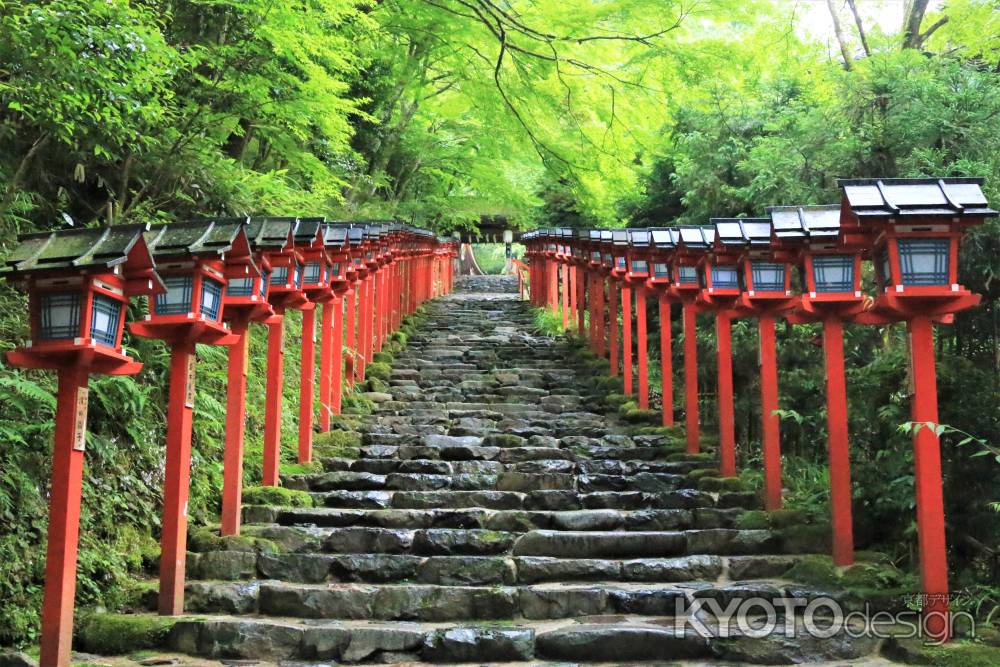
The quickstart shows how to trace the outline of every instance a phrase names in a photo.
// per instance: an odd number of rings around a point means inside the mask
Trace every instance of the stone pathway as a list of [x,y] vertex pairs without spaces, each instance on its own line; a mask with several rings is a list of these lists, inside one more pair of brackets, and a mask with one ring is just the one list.
[[[324,472],[285,478],[284,485],[311,492],[316,508],[247,507],[243,542],[195,544],[187,596],[188,617],[173,626],[166,649],[203,657],[322,663],[586,663],[697,660],[767,663],[850,661],[879,664],[874,641],[782,636],[754,637],[734,627],[729,638],[705,638],[680,624],[695,599],[722,603],[790,595],[808,600],[822,594],[781,579],[796,562],[776,532],[736,528],[740,513],[757,505],[751,494],[698,490],[698,470],[713,465],[704,457],[686,455],[665,435],[638,435],[600,408],[588,372],[574,367],[568,342],[533,334],[530,308],[517,299],[516,282],[502,277],[461,278],[455,294],[427,305],[428,320],[393,363],[388,400],[366,421],[359,456],[322,460]],[[712,628],[718,620],[703,611],[697,617]]]

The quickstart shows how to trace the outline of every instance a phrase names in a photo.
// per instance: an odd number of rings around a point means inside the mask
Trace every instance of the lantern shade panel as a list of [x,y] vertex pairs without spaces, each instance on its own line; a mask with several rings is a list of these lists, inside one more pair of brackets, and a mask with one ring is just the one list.
[[95,294],[92,300],[90,337],[94,340],[107,346],[116,347],[123,309],[121,302],[101,294]]
[[711,285],[713,289],[739,289],[739,284],[738,272],[736,267],[716,265],[711,266]]
[[221,305],[223,290],[223,284],[215,280],[203,276],[202,283],[200,313],[211,320],[218,320],[221,313]]
[[82,297],[79,291],[70,292],[50,292],[41,294],[39,298],[40,307],[39,316],[39,338],[47,340],[72,339],[79,336],[82,304]]
[[752,283],[754,291],[773,292],[785,292],[785,267],[784,263],[761,261],[751,261]]
[[156,295],[154,303],[154,310],[157,315],[182,314],[192,311],[193,275],[164,276],[163,281],[166,287],[166,292]]
[[813,270],[813,277],[816,293],[824,293],[854,292],[855,257],[850,255],[818,255],[811,258]]
[[949,283],[949,271],[950,241],[945,238],[907,238],[897,240],[900,263],[901,282],[905,285],[945,285]]

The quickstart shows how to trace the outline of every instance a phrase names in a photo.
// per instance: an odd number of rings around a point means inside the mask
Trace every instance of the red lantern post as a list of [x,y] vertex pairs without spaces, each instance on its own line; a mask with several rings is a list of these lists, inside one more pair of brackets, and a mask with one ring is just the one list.
[[863,312],[866,300],[861,290],[861,257],[872,241],[855,222],[841,226],[840,205],[826,206],[776,207],[770,209],[774,242],[785,248],[800,248],[798,259],[802,267],[803,292],[798,310],[785,316],[794,323],[818,321],[823,323],[823,346],[825,363],[829,470],[831,495],[832,554],[835,565],[846,566],[854,562],[852,502],[846,387],[844,371],[843,322]]
[[[714,240],[714,227],[678,227],[676,248],[673,259],[673,281],[669,291],[670,295],[682,304],[684,345],[685,405],[685,427],[688,453],[697,453],[700,448],[700,425],[698,399],[697,358],[697,336],[696,315],[703,306],[696,300],[700,292],[699,272],[698,267],[702,257],[708,250]],[[730,473],[727,459],[723,457],[721,467],[723,475],[735,475],[735,462]]]
[[662,400],[662,424],[667,427],[674,426],[673,401],[673,386],[671,304],[670,288],[671,280],[671,265],[679,237],[677,230],[668,228],[650,228],[650,258],[651,268],[647,285],[658,298],[660,329],[661,382]]
[[844,192],[841,220],[857,223],[875,239],[872,252],[879,290],[872,312],[873,317],[906,321],[910,337],[912,395],[910,416],[915,426],[913,439],[918,532],[924,600],[923,608],[925,631],[934,640],[950,639],[947,561],[938,420],[933,322],[978,304],[980,297],[958,283],[959,244],[966,228],[995,215],[981,190],[982,179],[961,178],[840,180],[839,184]]
[[301,277],[301,254],[295,250],[293,233],[298,222],[297,218],[265,218],[252,218],[247,233],[254,254],[266,256],[258,263],[268,266],[270,272],[267,278],[266,298],[274,310],[274,315],[265,321],[268,331],[267,374],[265,393],[265,415],[263,453],[263,475],[262,482],[266,487],[279,485],[280,463],[280,446],[284,359],[284,312],[290,308],[294,309],[308,303],[296,279]]
[[44,595],[42,611],[40,664],[44,667],[68,667],[70,661],[77,563],[80,508],[90,374],[126,375],[138,372],[143,365],[126,356],[121,347],[125,311],[130,296],[163,291],[163,285],[153,269],[153,261],[142,233],[148,228],[141,225],[37,233],[19,236],[19,243],[0,269],[0,275],[24,285],[28,292],[32,344],[6,353],[7,362],[19,368],[56,370],[58,375]]
[[626,271],[622,283],[630,285],[635,295],[636,329],[637,344],[636,349],[637,365],[638,405],[639,409],[649,409],[647,330],[646,315],[646,283],[650,276],[649,265],[651,246],[651,238],[649,229],[628,229],[628,248],[626,254]]
[[[700,264],[701,277],[704,281],[699,298],[709,310],[715,311],[717,352],[717,400],[720,446],[720,470],[724,477],[736,475],[735,426],[731,344],[731,321],[738,313],[737,303],[740,295],[737,264],[743,246],[719,238],[712,227],[712,232],[712,241]],[[713,219],[713,225],[718,221]]]
[[779,408],[777,371],[775,318],[795,307],[799,299],[791,292],[791,276],[796,255],[793,249],[771,242],[771,218],[754,219],[720,220],[716,225],[718,238],[727,246],[744,248],[739,267],[742,292],[739,303],[743,310],[757,316],[759,337],[759,368],[761,399],[762,448],[764,467],[765,509],[771,511],[782,507],[782,483],[779,420],[777,413]]

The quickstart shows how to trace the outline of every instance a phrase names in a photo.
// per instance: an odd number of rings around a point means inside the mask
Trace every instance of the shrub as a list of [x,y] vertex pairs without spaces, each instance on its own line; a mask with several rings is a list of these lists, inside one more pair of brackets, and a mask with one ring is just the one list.
[[278,487],[258,486],[245,489],[243,493],[243,500],[245,504],[287,507],[313,507],[313,501],[308,492]]

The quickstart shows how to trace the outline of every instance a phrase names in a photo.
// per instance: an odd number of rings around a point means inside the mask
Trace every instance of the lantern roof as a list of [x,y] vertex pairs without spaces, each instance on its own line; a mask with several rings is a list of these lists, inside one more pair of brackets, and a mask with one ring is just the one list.
[[600,242],[602,237],[602,231],[604,230],[598,229],[589,229],[589,240],[593,242]]
[[324,224],[324,246],[331,248],[337,248],[346,245],[348,241],[348,226],[342,223]]
[[776,239],[781,240],[803,240],[807,238],[832,237],[839,235],[841,226],[840,222],[841,206],[835,205],[786,206],[771,207],[767,209],[770,215],[773,232]]
[[250,251],[249,241],[245,231],[248,218],[212,218],[208,219],[166,224],[152,228],[144,235],[154,257],[162,257],[180,255],[222,255],[230,252],[239,257],[249,256]]
[[56,230],[23,234],[18,237],[19,243],[0,265],[0,275],[18,277],[28,274],[54,270],[104,268],[110,268],[127,263],[126,271],[152,268],[154,262],[143,234],[149,229],[149,224],[133,224],[103,227]]
[[281,250],[289,245],[298,217],[286,217],[266,216],[264,217],[251,217],[246,232],[252,250]]
[[714,226],[681,226],[677,228],[679,233],[679,245],[691,249],[706,249],[712,246],[715,240],[716,230]]
[[680,231],[676,228],[650,228],[651,243],[658,249],[672,249],[676,247],[680,238]]
[[594,230],[581,228],[577,228],[575,231],[575,238],[580,241],[588,241],[591,237]]
[[325,217],[304,217],[299,219],[293,233],[295,245],[304,246],[312,245],[320,236],[323,224],[325,223]]
[[717,241],[724,246],[742,246],[746,245],[757,246],[768,245],[771,237],[771,218],[714,218],[710,220],[715,228],[717,235]]
[[613,234],[612,230],[608,229],[602,229],[600,239],[602,243],[608,243],[612,242],[613,238]]
[[573,238],[574,234],[574,230],[571,228],[559,228],[558,231],[560,238]]
[[611,232],[612,241],[615,246],[627,246],[629,242],[629,230],[625,229],[613,229]]
[[650,241],[651,235],[648,228],[632,228],[627,230],[628,234],[629,242],[632,247],[642,248],[646,248],[650,246]]
[[348,229],[348,237],[350,244],[352,247],[361,245],[365,238],[365,227],[353,224]]
[[973,217],[994,217],[998,213],[990,208],[981,187],[985,179],[979,178],[894,178],[890,179],[838,179],[838,186],[842,188],[844,196],[844,205],[860,218],[868,217],[883,218],[891,217],[900,218],[916,216]]

